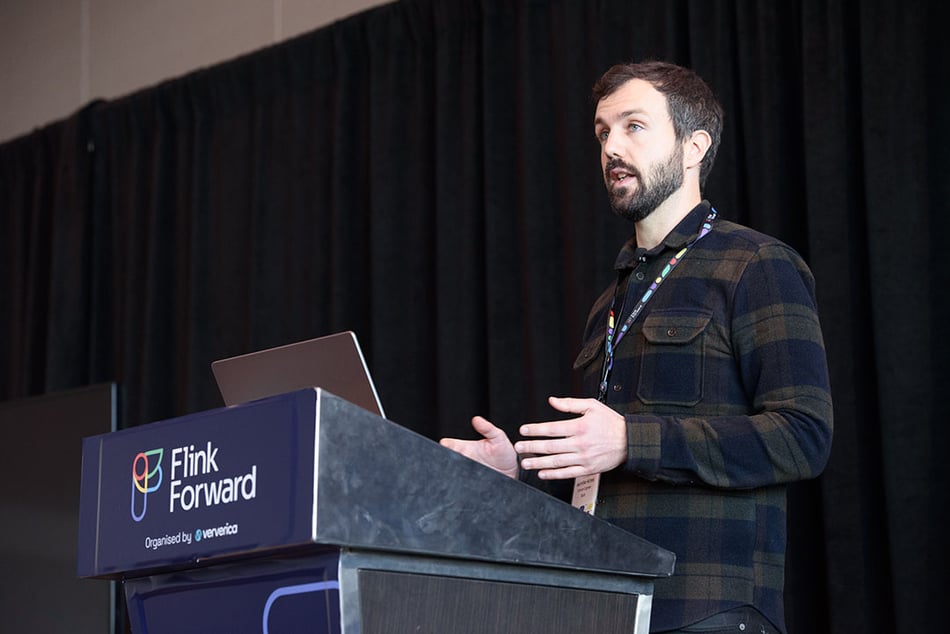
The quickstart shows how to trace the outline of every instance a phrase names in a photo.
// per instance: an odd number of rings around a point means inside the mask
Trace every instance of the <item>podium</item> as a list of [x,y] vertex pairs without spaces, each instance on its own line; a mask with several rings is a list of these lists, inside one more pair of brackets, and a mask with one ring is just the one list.
[[317,387],[84,439],[83,444],[78,561],[79,577],[122,580],[133,632],[307,632],[352,634],[401,633],[648,633],[654,578],[672,575],[674,554],[530,487],[500,474]]

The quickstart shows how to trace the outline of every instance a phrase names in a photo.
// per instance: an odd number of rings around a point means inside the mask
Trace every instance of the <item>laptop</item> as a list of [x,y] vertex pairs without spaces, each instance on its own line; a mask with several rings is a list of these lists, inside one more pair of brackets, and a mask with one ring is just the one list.
[[385,415],[355,333],[350,330],[317,338],[214,361],[212,370],[225,404],[229,406],[310,387],[318,387],[381,416]]

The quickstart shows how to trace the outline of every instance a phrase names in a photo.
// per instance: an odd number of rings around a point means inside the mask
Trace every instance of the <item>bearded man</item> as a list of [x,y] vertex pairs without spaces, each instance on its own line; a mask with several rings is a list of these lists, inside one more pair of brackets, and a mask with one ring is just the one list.
[[650,632],[784,632],[783,593],[786,540],[786,484],[820,475],[829,455],[832,437],[832,406],[824,347],[816,306],[813,276],[797,252],[778,240],[720,218],[701,193],[719,146],[723,111],[708,85],[690,69],[662,62],[617,65],[606,72],[594,86],[596,109],[593,126],[612,210],[633,223],[634,233],[616,259],[617,277],[592,307],[575,369],[583,372],[588,398],[550,398],[550,406],[575,418],[522,425],[517,443],[482,416],[471,421],[481,440],[442,439],[443,444],[510,476],[541,483],[574,480],[584,485],[574,504],[677,554],[674,576],[656,581]]

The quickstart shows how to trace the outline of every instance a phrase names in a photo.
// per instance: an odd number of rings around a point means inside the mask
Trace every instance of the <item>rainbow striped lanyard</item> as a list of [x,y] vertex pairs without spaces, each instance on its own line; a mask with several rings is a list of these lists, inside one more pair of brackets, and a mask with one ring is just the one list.
[[[640,299],[618,331],[616,327],[616,319],[615,308],[617,301],[616,292],[608,314],[607,332],[605,342],[605,360],[599,390],[598,400],[605,403],[608,386],[608,380],[613,367],[615,350],[647,303],[653,296],[658,288],[682,259],[690,248],[711,231],[713,223],[717,216],[716,210],[712,207],[698,234],[670,259],[669,263],[665,266]],[[623,301],[619,312],[623,312]]]

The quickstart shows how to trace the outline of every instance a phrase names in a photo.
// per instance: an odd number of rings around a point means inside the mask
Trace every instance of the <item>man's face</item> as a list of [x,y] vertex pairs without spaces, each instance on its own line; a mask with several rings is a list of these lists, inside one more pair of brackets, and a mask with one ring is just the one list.
[[665,96],[646,81],[635,79],[629,81],[598,103],[595,116],[595,133],[601,146],[601,162],[611,206],[618,215],[633,221],[639,221],[645,218],[682,186],[684,176],[683,147],[676,139]]

